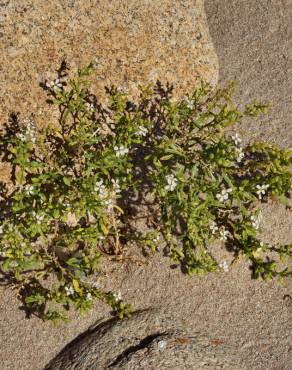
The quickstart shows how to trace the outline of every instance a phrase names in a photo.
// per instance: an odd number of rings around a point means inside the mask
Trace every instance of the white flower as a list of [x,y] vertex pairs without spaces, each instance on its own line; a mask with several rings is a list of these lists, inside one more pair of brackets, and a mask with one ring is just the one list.
[[19,138],[23,141],[27,140],[28,139],[33,143],[37,142],[36,141],[36,137],[37,129],[35,124],[33,120],[31,119],[27,119],[23,122],[26,127],[25,133],[19,134],[17,134],[18,138]]
[[119,183],[119,180],[111,179],[111,181],[113,185],[115,193],[120,193],[121,191]]
[[16,261],[11,261],[10,264],[11,267],[17,267],[18,266],[18,262]]
[[48,82],[46,84],[47,87],[54,89],[54,88],[58,89],[62,89],[63,86],[59,78],[55,79],[54,81]]
[[222,261],[219,265],[220,268],[224,270],[224,272],[228,272],[229,271],[229,267],[227,262],[226,261]]
[[167,184],[165,188],[168,191],[173,191],[177,185],[178,181],[176,177],[172,174],[168,175],[166,177]]
[[104,186],[103,181],[104,180],[99,180],[101,181],[96,181],[95,187],[95,191],[99,192]]
[[74,295],[75,291],[73,287],[71,286],[69,287],[65,287],[65,289],[67,296]]
[[88,111],[90,112],[94,112],[95,111],[95,107],[93,103],[86,102],[85,105]]
[[160,238],[160,235],[156,235],[153,239],[154,244],[155,243],[159,242]]
[[259,229],[261,220],[262,220],[262,216],[260,212],[258,215],[252,215],[250,218],[252,226],[256,229]]
[[245,155],[242,148],[241,147],[236,149],[237,156],[236,160],[239,164],[241,162]]
[[0,252],[0,256],[4,258],[6,257],[6,252],[7,251],[3,250]]
[[122,300],[122,296],[120,291],[116,292],[118,293],[114,292],[113,295],[114,299],[117,301],[121,301]]
[[3,225],[0,225],[0,234],[4,233],[3,232]]
[[38,214],[34,211],[32,211],[32,214],[35,218],[37,222],[37,224],[39,224],[43,221],[44,217],[44,215]]
[[86,295],[86,300],[88,301],[92,301],[92,296],[90,292],[89,291]]
[[26,129],[27,134],[35,133],[36,129],[36,126],[33,120],[31,119],[27,119],[26,121],[25,119]]
[[221,202],[223,202],[229,199],[229,193],[233,192],[232,191],[232,189],[230,188],[226,189],[222,189],[221,193],[216,194],[216,198]]
[[139,136],[145,137],[146,136],[148,132],[147,128],[143,126],[139,126],[138,128],[139,130],[135,133]]
[[186,96],[185,95],[184,99],[188,108],[191,109],[193,109],[194,105],[193,101],[189,98]]
[[218,225],[214,222],[212,222],[211,226],[210,224],[210,229],[213,235],[219,230],[219,229]]
[[256,192],[260,200],[261,198],[262,200],[262,196],[266,193],[267,188],[268,190],[269,185],[265,185],[266,184],[262,185],[256,185],[256,187],[258,190]]
[[116,154],[118,157],[123,156],[129,152],[129,149],[122,145],[121,146],[117,147],[119,146],[114,146],[114,151],[115,149]]
[[94,190],[99,193],[99,195],[102,199],[107,197],[108,195],[108,191],[105,186],[102,179],[101,180],[96,182]]
[[256,252],[259,253],[263,250],[264,244],[261,240],[260,245],[260,246],[261,247],[257,248]]
[[29,140],[33,143],[37,142],[36,141],[36,137],[37,129],[35,123],[30,119],[28,119],[24,121],[23,124],[25,127],[25,131],[20,132],[16,134],[16,137],[20,139],[21,141],[25,142],[28,140]]
[[64,87],[63,86],[59,78],[55,79],[54,83],[54,87],[60,88]]
[[18,138],[22,141],[24,141],[22,142],[26,141],[26,135],[22,133],[18,133],[16,134],[17,138]]
[[44,215],[36,215],[36,219],[38,224],[42,224],[41,223],[44,218]]
[[227,230],[226,230],[224,226],[222,228],[221,226],[219,233],[221,242],[222,241],[226,241],[228,236],[230,236],[230,232]]
[[232,135],[233,142],[234,140],[235,145],[240,145],[242,141],[241,137],[236,133],[233,137]]
[[103,201],[104,205],[107,207],[107,211],[110,212],[113,210],[114,203],[113,199],[109,198],[111,199],[107,199]]
[[30,195],[33,195],[34,189],[35,188],[31,185],[27,185],[25,188],[27,193]]

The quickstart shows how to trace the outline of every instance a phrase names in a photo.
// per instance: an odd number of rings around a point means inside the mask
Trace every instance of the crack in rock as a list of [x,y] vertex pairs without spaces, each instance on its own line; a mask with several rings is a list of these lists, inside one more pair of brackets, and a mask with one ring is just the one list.
[[127,359],[130,355],[141,350],[145,348],[148,348],[151,343],[156,339],[163,337],[167,335],[166,333],[157,333],[148,336],[141,340],[137,345],[133,346],[131,346],[121,353],[108,367],[108,369],[111,369],[116,366],[120,364],[123,360]]

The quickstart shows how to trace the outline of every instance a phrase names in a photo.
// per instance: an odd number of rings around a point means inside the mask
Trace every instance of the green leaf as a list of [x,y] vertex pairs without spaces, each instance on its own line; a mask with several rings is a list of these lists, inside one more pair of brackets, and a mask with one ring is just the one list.
[[101,218],[100,222],[100,226],[104,235],[108,235],[108,230],[103,220]]
[[166,161],[172,158],[173,156],[171,153],[170,155],[166,155],[160,158],[161,161]]
[[78,280],[74,279],[72,280],[73,286],[76,292],[80,294],[81,292],[82,294],[82,289],[80,288]]
[[55,208],[53,211],[53,216],[56,220],[57,219],[60,217],[60,213],[59,209]]
[[63,182],[68,186],[70,186],[71,182],[70,178],[69,178],[65,176],[63,178]]
[[25,298],[25,302],[29,304],[38,303],[36,304],[41,304],[45,302],[46,300],[47,299],[43,296],[39,294],[35,295],[32,295]]

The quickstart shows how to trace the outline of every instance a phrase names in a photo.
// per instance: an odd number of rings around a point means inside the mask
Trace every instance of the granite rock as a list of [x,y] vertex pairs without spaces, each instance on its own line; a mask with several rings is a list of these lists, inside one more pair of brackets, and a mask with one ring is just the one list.
[[72,68],[85,65],[91,61],[97,61],[97,70],[93,81],[94,91],[102,97],[104,93],[104,86],[112,83],[126,87],[135,93],[138,84],[145,84],[158,79],[175,83],[180,92],[194,85],[202,78],[212,83],[217,83],[218,71],[217,58],[210,38],[204,8],[203,0],[114,0],[56,0],[52,1],[42,0],[1,0],[0,5],[0,70],[1,74],[0,89],[0,122],[4,123],[10,111],[19,111],[24,118],[33,112],[37,123],[47,121],[45,100],[46,96],[38,84],[46,79],[52,79],[62,60],[68,61]]
[[64,348],[62,352],[46,366],[45,370],[103,370],[107,369],[136,370],[164,370],[217,369],[245,370],[245,366],[240,360],[219,342],[199,333],[191,333],[182,325],[157,310],[145,310],[136,313],[129,319],[122,320],[112,319],[101,323],[80,336]]

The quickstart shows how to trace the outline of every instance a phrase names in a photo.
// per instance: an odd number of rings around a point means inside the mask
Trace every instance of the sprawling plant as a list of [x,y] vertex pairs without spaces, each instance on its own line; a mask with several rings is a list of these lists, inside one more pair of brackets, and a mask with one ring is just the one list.
[[[125,244],[132,242],[157,250],[162,244],[171,258],[180,263],[186,272],[199,274],[219,270],[227,271],[229,266],[226,261],[217,261],[213,252],[218,239],[232,252],[235,260],[242,254],[250,260],[254,277],[272,278],[278,276],[282,278],[292,275],[289,260],[292,256],[292,245],[273,246],[262,242],[257,235],[262,218],[258,205],[272,195],[287,205],[292,177],[289,167],[292,162],[292,150],[284,150],[270,144],[257,142],[244,146],[239,135],[226,133],[225,129],[239,122],[246,116],[254,117],[266,111],[267,106],[256,101],[240,110],[231,98],[232,87],[214,89],[204,83],[191,94],[178,101],[172,98],[172,86],[158,84],[141,89],[140,97],[132,102],[122,89],[107,88],[108,103],[103,105],[90,91],[87,77],[93,69],[92,65],[80,70],[72,80],[68,77],[67,65],[63,62],[55,81],[42,84],[49,97],[48,102],[59,107],[59,119],[55,122],[47,122],[41,127],[37,127],[32,119],[21,122],[15,114],[4,127],[0,140],[3,161],[11,163],[13,186],[1,185],[2,205],[0,236],[0,269],[6,281],[17,287],[26,307],[44,319],[66,318],[66,313],[73,304],[81,313],[91,308],[95,297],[108,303],[120,317],[130,314],[132,308],[124,302],[119,294],[102,290],[98,281],[100,274],[99,264],[102,258],[106,259],[113,255],[123,255]],[[142,229],[137,226],[137,212],[147,220]],[[287,262],[279,266],[277,255]]]

